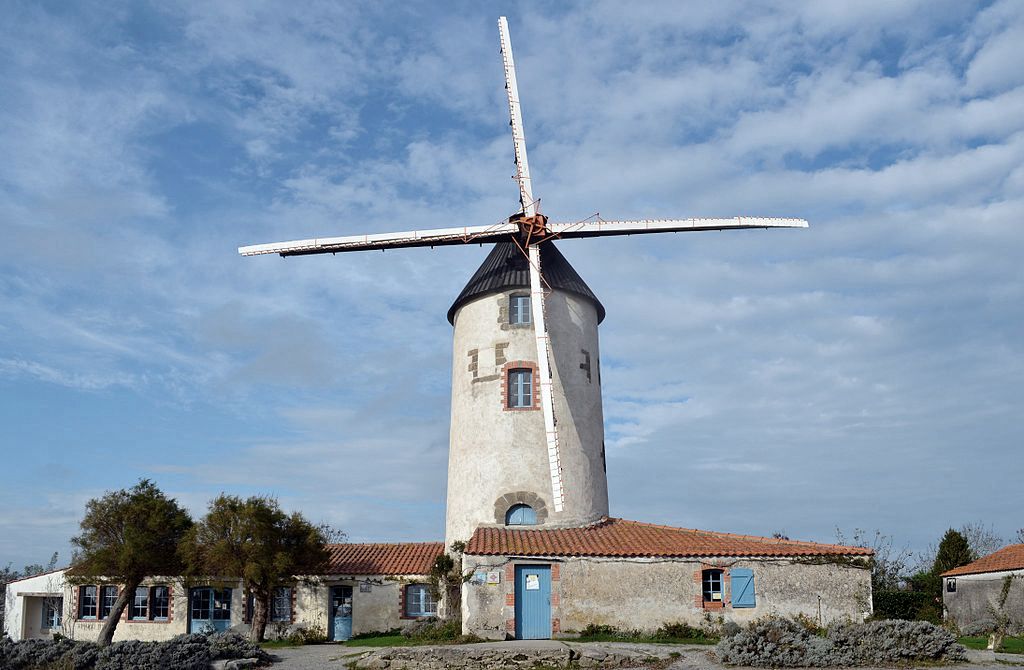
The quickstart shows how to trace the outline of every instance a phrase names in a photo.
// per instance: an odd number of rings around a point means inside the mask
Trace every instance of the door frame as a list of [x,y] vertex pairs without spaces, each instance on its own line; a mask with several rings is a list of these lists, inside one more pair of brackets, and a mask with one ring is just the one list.
[[[516,640],[529,639],[551,639],[553,634],[551,597],[552,593],[552,566],[548,564],[515,564],[514,569],[514,600],[515,636]],[[523,613],[526,603],[525,574],[530,570],[535,570],[540,573],[541,587],[539,597],[546,597],[547,603],[543,605],[546,609],[546,636],[535,635],[526,636],[525,626],[526,622]]]
[[349,617],[350,625],[349,636],[344,640],[351,639],[353,632],[352,628],[354,621],[354,614],[355,590],[352,585],[344,584],[335,584],[329,586],[327,593],[328,633],[329,641],[345,641],[336,638],[335,631],[334,601],[335,591],[339,589],[348,589],[351,603],[351,609]]

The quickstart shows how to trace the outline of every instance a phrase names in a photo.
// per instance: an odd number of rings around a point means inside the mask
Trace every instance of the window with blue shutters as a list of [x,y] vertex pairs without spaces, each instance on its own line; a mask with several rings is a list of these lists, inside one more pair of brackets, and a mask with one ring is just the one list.
[[509,370],[508,377],[508,408],[529,408],[533,406],[533,372],[531,369],[518,368]]
[[505,525],[536,525],[537,521],[536,512],[531,506],[524,504],[516,504],[511,507],[506,514]]
[[521,325],[530,324],[532,320],[530,297],[528,294],[512,294],[509,299],[509,323],[515,325]]
[[733,568],[730,572],[732,603],[732,608],[752,608],[756,606],[756,601],[753,570],[744,568]]

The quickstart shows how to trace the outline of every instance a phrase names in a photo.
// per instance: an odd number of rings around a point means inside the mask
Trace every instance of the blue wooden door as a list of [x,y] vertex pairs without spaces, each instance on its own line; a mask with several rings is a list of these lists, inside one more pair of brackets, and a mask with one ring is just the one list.
[[231,626],[231,607],[232,589],[216,589],[208,587],[198,587],[191,589],[189,607],[189,633],[215,632],[227,631]]
[[342,641],[350,639],[352,635],[352,625],[353,591],[351,586],[336,586],[331,588],[330,621],[331,628],[330,635],[333,641]]
[[550,565],[517,565],[515,569],[515,630],[517,639],[551,639],[551,607],[550,598],[551,592]]

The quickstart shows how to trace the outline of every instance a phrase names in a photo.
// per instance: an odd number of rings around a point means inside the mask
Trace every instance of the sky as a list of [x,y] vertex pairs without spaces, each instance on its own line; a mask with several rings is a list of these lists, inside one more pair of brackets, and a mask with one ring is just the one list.
[[87,499],[149,477],[198,516],[217,493],[276,495],[284,507],[345,530],[352,541],[423,541],[443,538],[451,362],[450,305],[488,250],[474,246],[290,258],[237,256],[239,245],[314,237],[495,223],[518,209],[497,28],[498,15],[509,16],[535,194],[552,220],[755,215],[806,217],[807,230],[732,231],[564,241],[559,247],[608,309],[600,334],[611,515],[678,526],[831,542],[839,529],[881,530],[902,546],[923,550],[951,526],[980,521],[1007,539],[1023,526],[1024,272],[1024,3],[915,0],[748,2],[36,2],[4,0],[0,34],[0,421],[0,565],[44,562],[57,550],[65,563]]

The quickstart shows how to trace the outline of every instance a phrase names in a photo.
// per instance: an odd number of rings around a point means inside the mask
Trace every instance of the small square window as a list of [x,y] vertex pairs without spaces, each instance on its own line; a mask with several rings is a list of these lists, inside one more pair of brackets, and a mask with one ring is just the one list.
[[56,630],[60,629],[62,621],[63,598],[46,598],[42,604],[42,617],[41,628],[44,630]]
[[707,603],[719,603],[723,602],[723,571],[719,569],[710,569],[702,571],[702,583],[703,601]]
[[518,368],[509,370],[508,377],[508,388],[507,403],[509,408],[529,408],[533,406],[533,371],[530,369]]
[[532,323],[532,317],[530,297],[528,294],[512,294],[509,299],[509,323],[515,325],[523,325]]

